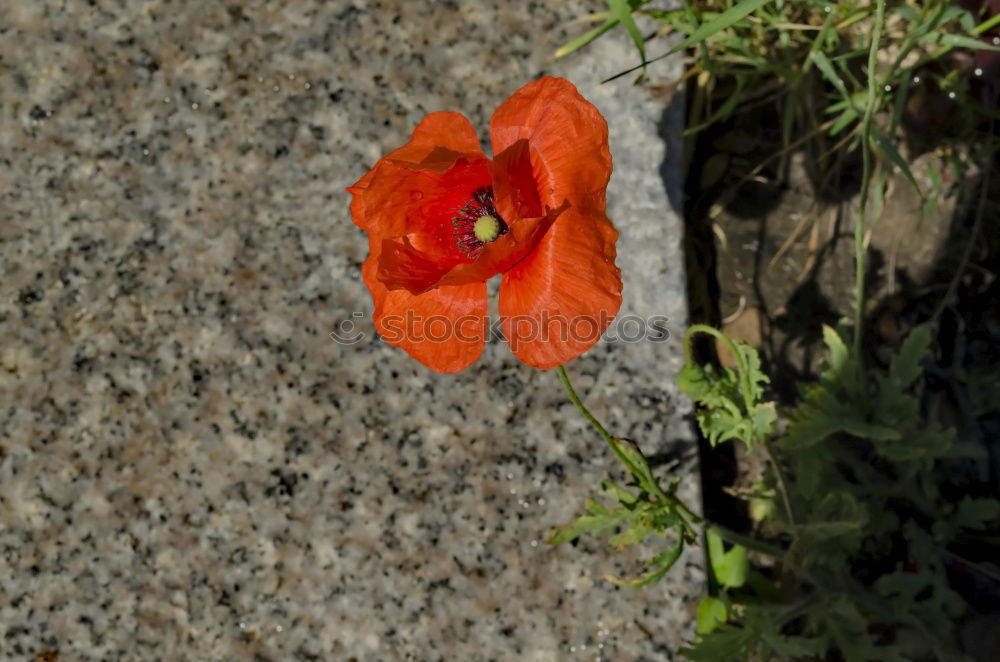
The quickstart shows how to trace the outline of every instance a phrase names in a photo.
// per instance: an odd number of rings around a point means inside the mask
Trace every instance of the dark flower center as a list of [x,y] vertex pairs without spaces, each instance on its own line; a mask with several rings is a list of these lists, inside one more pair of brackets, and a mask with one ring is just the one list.
[[453,219],[454,234],[459,249],[471,259],[476,259],[486,244],[496,240],[508,231],[508,226],[501,216],[496,212],[492,187],[483,187],[474,192],[472,198],[456,211],[456,215]]

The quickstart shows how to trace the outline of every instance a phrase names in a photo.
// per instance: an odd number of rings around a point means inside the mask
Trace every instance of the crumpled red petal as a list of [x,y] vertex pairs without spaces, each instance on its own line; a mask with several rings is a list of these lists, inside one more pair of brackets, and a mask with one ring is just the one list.
[[391,202],[406,202],[407,198],[425,194],[417,180],[411,182],[412,186],[398,190],[395,199],[386,200],[385,196],[371,195],[378,192],[370,190],[376,178],[391,183],[398,175],[388,171],[406,167],[413,171],[425,171],[443,173],[449,169],[462,157],[485,160],[475,131],[468,119],[459,113],[449,112],[435,112],[426,116],[415,129],[409,142],[384,157],[352,186],[347,189],[353,196],[351,211],[354,222],[367,232],[381,232],[387,226],[393,227],[393,217],[387,214],[396,208]]
[[375,247],[362,268],[363,279],[372,294],[375,308],[373,316],[376,331],[385,342],[405,350],[410,356],[436,372],[449,373],[461,371],[476,361],[483,351],[488,330],[486,284],[482,282],[440,287],[415,295],[406,290],[388,290],[375,274],[379,255]]
[[577,357],[595,344],[617,314],[622,302],[620,271],[614,264],[617,232],[604,214],[569,208],[561,213],[534,251],[503,275],[499,298],[499,309],[503,331],[514,354],[524,363],[542,369],[551,369]]
[[500,153],[519,140],[526,140],[530,148],[533,168],[542,204],[555,209],[568,200],[576,208],[603,212],[605,207],[605,190],[611,174],[612,164],[608,143],[607,123],[596,108],[581,96],[573,84],[563,79],[544,77],[521,88],[499,107],[492,117],[490,131],[494,153]]

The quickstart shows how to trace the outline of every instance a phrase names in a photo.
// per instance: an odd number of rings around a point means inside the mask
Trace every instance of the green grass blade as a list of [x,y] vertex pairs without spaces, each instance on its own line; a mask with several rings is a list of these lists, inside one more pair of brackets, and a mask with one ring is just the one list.
[[892,118],[889,131],[893,136],[899,128],[902,122],[902,117],[906,107],[909,96],[909,90],[912,79],[912,70],[904,70],[901,76],[901,81],[895,92],[893,103]]
[[919,186],[907,163],[902,157],[889,137],[873,124],[870,128],[872,140],[876,144],[872,145],[902,171],[904,175],[922,197],[924,197]]
[[845,101],[851,102],[852,98],[844,83],[838,75],[832,64],[825,54],[820,51],[814,51],[809,54],[809,59],[820,71],[823,75],[835,88],[840,94]]
[[996,46],[967,36],[947,33],[949,34],[943,34],[937,42],[945,46],[949,46],[977,50],[981,50],[1000,51],[1000,46]]
[[739,22],[771,0],[743,0],[702,26],[663,56],[675,53],[707,39]]
[[698,44],[741,21],[756,10],[772,0],[744,0],[739,2],[726,11],[701,26],[685,39],[665,53],[650,60],[646,60],[644,64],[619,73],[601,82],[608,82],[642,68],[647,64],[660,60],[685,49],[693,45]]
[[615,18],[608,18],[604,23],[571,41],[559,48],[554,55],[557,59],[563,57],[585,46],[616,26],[619,21]]
[[976,27],[973,31],[974,34],[979,35],[989,30],[996,25],[1000,24],[1000,12],[989,19],[985,21]]
[[645,70],[646,60],[644,40],[632,16],[632,8],[626,0],[606,0],[611,14],[615,18],[625,27],[637,49],[641,58],[643,73]]

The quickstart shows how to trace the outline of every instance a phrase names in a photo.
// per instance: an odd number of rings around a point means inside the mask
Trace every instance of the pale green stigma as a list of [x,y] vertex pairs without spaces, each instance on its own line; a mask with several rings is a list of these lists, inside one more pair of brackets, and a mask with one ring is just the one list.
[[463,206],[455,210],[456,215],[452,219],[457,248],[471,260],[477,259],[484,247],[510,230],[502,217],[495,209],[492,188],[484,187],[473,192],[471,199],[467,200]]
[[476,220],[473,228],[473,232],[477,240],[484,242],[493,242],[500,234],[501,226],[497,218],[491,215],[481,215]]

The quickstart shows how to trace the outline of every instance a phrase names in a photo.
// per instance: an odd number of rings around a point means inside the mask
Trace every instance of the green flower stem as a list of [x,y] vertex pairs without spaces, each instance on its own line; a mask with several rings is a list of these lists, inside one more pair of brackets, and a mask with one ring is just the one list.
[[613,438],[603,426],[589,411],[585,406],[573,387],[563,366],[558,366],[556,370],[569,398],[581,413],[584,417],[605,441],[622,463],[626,465],[633,474],[638,474],[639,470],[627,457],[618,446]]
[[[708,521],[692,511],[674,495],[664,492],[654,480],[658,498],[667,503],[686,520],[689,525],[712,531],[731,544],[741,545],[750,550],[780,559],[784,557],[784,550],[779,547],[733,531],[725,527]],[[573,387],[563,366],[557,366],[556,371],[570,400],[604,440],[619,459],[637,479],[642,472],[625,454],[619,446],[619,442],[606,429],[588,410]]]
[[855,323],[853,343],[855,356],[860,357],[865,289],[864,279],[865,269],[864,233],[867,227],[867,210],[871,171],[871,126],[881,88],[877,75],[878,52],[885,21],[885,0],[877,0],[875,18],[869,50],[868,67],[868,93],[861,125],[861,146],[863,162],[862,188],[860,198],[860,207],[855,226],[855,258],[856,262]]

